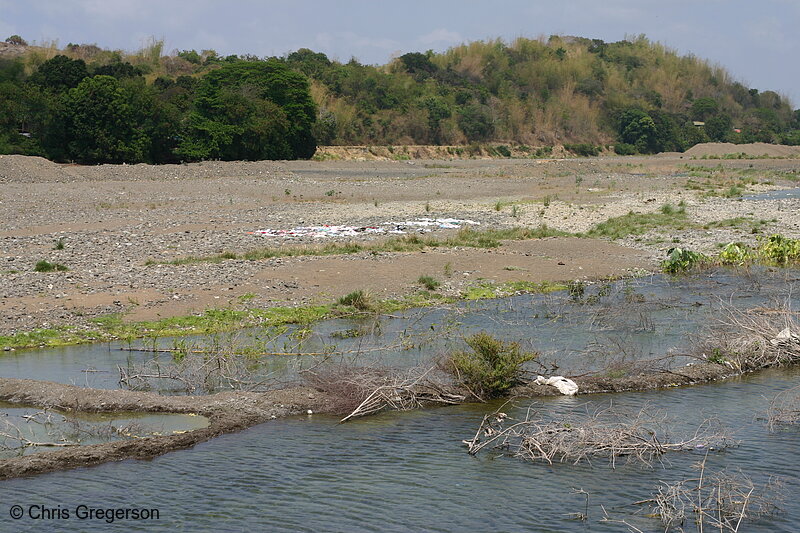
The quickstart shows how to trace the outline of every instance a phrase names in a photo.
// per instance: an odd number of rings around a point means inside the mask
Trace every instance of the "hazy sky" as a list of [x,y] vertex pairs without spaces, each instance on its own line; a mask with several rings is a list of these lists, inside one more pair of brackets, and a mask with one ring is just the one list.
[[63,46],[69,42],[95,43],[99,46],[129,50],[138,49],[149,36],[166,39],[166,49],[214,49],[223,54],[281,55],[305,46],[346,62],[352,55],[365,63],[384,63],[394,54],[431,49],[442,50],[465,41],[501,37],[508,40],[518,36],[534,37],[555,34],[572,35],[614,41],[642,33],[682,53],[692,53],[727,67],[736,79],[761,90],[772,89],[791,97],[795,107],[800,107],[800,71],[797,60],[800,55],[800,0],[484,0],[404,0],[388,2],[377,0],[239,0],[218,1],[206,0],[0,0],[0,39],[16,33],[31,41],[56,40]]

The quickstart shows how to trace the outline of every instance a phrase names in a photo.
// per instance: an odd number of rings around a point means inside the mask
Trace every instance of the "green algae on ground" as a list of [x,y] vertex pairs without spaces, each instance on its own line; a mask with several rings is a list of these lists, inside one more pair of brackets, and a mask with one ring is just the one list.
[[466,300],[474,300],[500,298],[520,294],[525,294],[546,293],[568,289],[565,284],[545,281],[540,283],[528,281],[514,281],[499,283],[488,281],[482,281],[477,284],[470,287],[461,294],[462,298]]
[[371,311],[361,311],[351,306],[334,304],[246,309],[210,309],[198,314],[166,318],[155,321],[125,322],[123,314],[117,313],[106,315],[92,320],[90,326],[61,326],[54,328],[39,328],[10,335],[0,335],[0,348],[16,349],[75,345],[95,342],[128,341],[139,338],[172,337],[226,332],[252,327],[270,327],[294,324],[307,325],[324,319],[354,317],[394,312],[406,309],[454,303],[455,299],[424,291],[418,291],[401,298],[376,301]]

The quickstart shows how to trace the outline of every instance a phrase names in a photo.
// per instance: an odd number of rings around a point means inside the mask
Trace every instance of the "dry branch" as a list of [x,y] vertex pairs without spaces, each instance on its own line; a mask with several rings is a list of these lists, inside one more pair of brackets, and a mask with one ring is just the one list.
[[800,362],[800,324],[796,313],[791,310],[790,297],[776,303],[774,308],[767,310],[763,308],[747,310],[738,309],[730,303],[722,305],[715,324],[708,331],[700,348],[701,356],[710,361],[724,364],[740,373]]
[[127,367],[118,366],[120,384],[132,390],[149,390],[161,383],[178,383],[178,388],[187,392],[203,391],[209,393],[221,390],[235,390],[262,391],[268,389],[271,382],[268,376],[260,376],[257,371],[260,366],[250,356],[231,354],[197,354],[189,353],[178,359],[167,362],[151,360],[141,364],[132,364]]
[[699,532],[706,526],[712,531],[729,532],[738,532],[744,520],[751,521],[778,511],[782,497],[782,484],[778,479],[772,479],[763,486],[756,486],[750,478],[738,471],[730,471],[706,472],[705,459],[696,466],[700,472],[699,476],[673,483],[662,483],[653,498],[637,503],[650,505],[654,515],[658,517],[665,526],[665,531],[677,530],[682,531],[687,522],[694,522]]
[[370,415],[387,409],[398,410],[409,410],[422,407],[427,404],[453,405],[465,401],[465,396],[454,389],[432,369],[423,370],[415,369],[400,371],[357,366],[342,363],[302,372],[303,378],[313,387],[324,392],[331,398],[332,406],[335,412],[350,413],[340,421],[345,422],[354,418]]
[[463,441],[468,447],[468,453],[474,455],[485,448],[498,450],[507,455],[531,461],[579,463],[597,458],[607,459],[613,468],[620,457],[649,465],[667,452],[701,449],[720,449],[733,443],[717,419],[708,419],[702,422],[691,435],[679,440],[670,440],[670,430],[666,413],[646,407],[637,412],[616,409],[611,406],[591,412],[579,417],[558,418],[536,412],[531,405],[524,420],[515,421],[501,411],[485,416],[474,438]]
[[774,431],[780,426],[797,424],[800,420],[800,386],[795,386],[778,394],[771,400],[767,413],[767,424],[770,431]]

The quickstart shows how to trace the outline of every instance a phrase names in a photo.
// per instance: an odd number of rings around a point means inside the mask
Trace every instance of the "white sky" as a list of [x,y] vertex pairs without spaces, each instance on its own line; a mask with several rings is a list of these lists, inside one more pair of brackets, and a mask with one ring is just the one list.
[[346,62],[352,55],[364,63],[385,63],[393,54],[432,49],[439,51],[466,41],[501,37],[508,40],[518,36],[535,37],[540,35],[563,34],[614,41],[642,33],[682,53],[690,53],[722,65],[747,86],[775,90],[790,97],[796,107],[800,106],[800,71],[796,62],[800,54],[800,0],[495,0],[491,2],[472,0],[404,0],[389,2],[378,0],[233,0],[225,1],[199,0],[0,0],[0,39],[16,33],[31,41],[57,40],[61,46],[70,43],[95,43],[102,47],[130,50],[139,49],[149,36],[166,39],[166,49],[214,49],[223,54],[281,55],[305,46]]

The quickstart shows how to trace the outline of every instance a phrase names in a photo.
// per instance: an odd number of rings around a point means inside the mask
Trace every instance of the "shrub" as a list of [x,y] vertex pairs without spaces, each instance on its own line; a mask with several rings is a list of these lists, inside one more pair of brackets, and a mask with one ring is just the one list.
[[786,237],[776,234],[761,242],[758,251],[760,258],[766,263],[779,265],[783,266],[800,261],[800,240]]
[[338,299],[337,303],[340,305],[350,306],[362,311],[366,311],[372,309],[373,305],[370,297],[368,293],[362,290],[356,290]]
[[614,144],[614,150],[616,154],[621,155],[634,155],[638,153],[636,147],[632,144],[621,142]]
[[431,276],[423,275],[418,278],[417,282],[428,290],[433,291],[437,289],[441,286],[440,282]]
[[40,272],[44,272],[65,271],[70,270],[65,266],[58,263],[51,263],[45,260],[39,260],[36,264],[33,271]]
[[731,242],[723,247],[719,255],[720,262],[725,265],[743,265],[751,259],[750,251],[745,244],[737,242]]
[[495,152],[501,156],[504,157],[509,158],[513,155],[512,154],[508,146],[502,145],[495,147]]
[[708,260],[706,256],[700,253],[676,247],[669,250],[667,259],[662,262],[661,266],[664,271],[671,274],[686,272]]
[[443,365],[444,369],[454,375],[458,381],[479,398],[485,399],[502,395],[512,387],[523,382],[523,364],[536,358],[538,354],[530,352],[522,352],[518,343],[501,341],[486,332],[481,332],[464,339],[471,350],[457,351],[450,355]]

